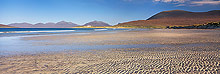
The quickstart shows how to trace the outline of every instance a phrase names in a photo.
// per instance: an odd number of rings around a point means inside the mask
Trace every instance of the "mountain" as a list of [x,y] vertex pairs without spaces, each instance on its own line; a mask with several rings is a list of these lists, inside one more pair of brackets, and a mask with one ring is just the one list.
[[33,24],[25,23],[14,23],[8,25],[13,26],[23,28],[69,28],[73,27],[78,26],[78,25],[71,22],[59,21],[61,22],[53,23],[54,22],[42,23]]
[[115,26],[166,26],[183,25],[188,25],[203,24],[209,22],[216,22],[220,21],[220,10],[216,10],[205,12],[192,12],[180,10],[173,10],[169,11],[164,11],[159,13],[155,15],[154,15],[146,20],[141,20],[133,21],[122,23],[121,23]]
[[159,19],[197,19],[204,18],[202,19],[211,18],[219,18],[220,14],[220,10],[215,10],[207,12],[192,12],[180,10],[173,10],[169,11],[165,11],[157,14],[153,16],[146,20]]
[[22,28],[28,28],[32,27],[32,24],[26,23],[14,23],[10,24],[7,24],[10,26]]
[[54,26],[49,25],[51,24],[45,23],[47,24],[41,23],[37,23],[31,26],[33,27],[30,28],[49,28],[47,27],[53,28]]
[[104,22],[100,21],[94,21],[87,23],[82,26],[112,26]]
[[16,28],[11,26],[0,24],[0,28]]
[[71,22],[59,21],[61,22],[57,22],[56,25],[56,26],[61,27],[71,27],[80,26]]

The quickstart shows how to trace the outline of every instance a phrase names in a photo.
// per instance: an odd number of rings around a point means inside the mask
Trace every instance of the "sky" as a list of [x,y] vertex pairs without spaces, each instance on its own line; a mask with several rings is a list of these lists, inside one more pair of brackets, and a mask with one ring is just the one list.
[[77,24],[82,25],[88,22],[95,21],[93,20],[102,21],[108,23],[112,25],[115,25],[119,23],[137,20],[144,20],[162,11],[173,10],[183,10],[195,12],[204,12],[212,10],[220,10],[220,0],[0,0],[0,23],[6,25],[12,23],[20,23],[25,22],[34,24],[37,23],[42,22],[40,23],[54,22],[65,21],[72,22]]

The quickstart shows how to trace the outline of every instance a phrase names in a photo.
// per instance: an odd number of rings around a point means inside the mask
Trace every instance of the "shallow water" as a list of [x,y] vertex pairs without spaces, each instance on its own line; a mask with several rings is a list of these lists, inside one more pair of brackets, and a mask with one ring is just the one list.
[[[14,33],[14,31],[12,32],[7,31],[9,30],[4,31],[4,33],[0,33],[0,55],[8,55],[25,54],[32,54],[44,52],[44,53],[49,52],[53,52],[67,50],[84,50],[99,49],[103,49],[120,48],[128,48],[141,47],[144,45],[131,45],[133,46],[127,45],[79,45],[75,44],[55,45],[35,45],[34,43],[38,42],[42,43],[40,42],[47,43],[45,42],[50,42],[52,41],[42,40],[22,40],[22,38],[32,37],[41,36],[54,36],[59,35],[57,36],[68,35],[80,35],[98,33],[115,33],[123,31],[128,31],[131,29],[107,29],[109,30],[103,29],[94,29],[84,30],[80,29],[80,31],[75,32],[77,31],[71,32],[67,31],[63,32],[62,30],[64,29],[61,29],[62,32],[53,31],[56,33],[47,33],[52,31],[49,31],[45,32],[41,30],[42,31],[35,31],[24,33],[23,29],[22,28],[22,32],[18,32]],[[0,30],[3,32],[3,29]]]
[[[145,48],[158,47],[162,47],[166,45],[154,44],[143,44],[127,45],[78,45],[74,44],[58,45],[35,45],[32,43],[37,42],[49,42],[44,40],[45,41],[29,40],[21,40],[22,37],[29,37],[27,36],[19,36],[15,37],[0,37],[0,55],[9,55],[26,54],[34,54],[38,53],[55,52],[67,50],[75,50],[82,51],[96,49],[96,50],[111,49],[128,48]],[[33,36],[28,36],[31,37]]]
[[[62,44],[43,45],[35,44],[36,43],[44,43],[53,42],[55,41],[39,40],[23,40],[23,38],[33,37],[40,36],[51,36],[74,35],[81,35],[97,33],[115,33],[123,31],[130,31],[130,29],[124,30],[120,30],[102,31],[105,29],[100,29],[102,30],[94,31],[90,31],[92,32],[86,31],[88,32],[81,32],[65,33],[47,34],[40,34],[32,35],[28,34],[24,35],[6,36],[0,36],[0,56],[14,55],[21,54],[35,54],[39,53],[56,52],[70,50],[84,51],[89,50],[94,50],[92,49],[99,50],[113,49],[128,48],[145,48],[162,47],[170,47],[174,46],[187,47],[198,46],[202,46],[205,44],[192,44],[174,45],[170,45],[152,44],[141,44],[123,45],[89,45],[85,44],[83,45],[78,43]],[[0,35],[2,35],[1,33]]]
[[[92,45],[84,44],[84,45],[77,43],[73,43],[57,44],[45,45],[45,43],[55,42],[56,41],[38,40],[23,40],[23,38],[33,37],[40,36],[54,36],[73,35],[81,35],[99,33],[103,34],[110,33],[114,33],[127,31],[144,30],[149,30],[147,29],[130,29],[108,30],[102,29],[96,30],[98,29],[94,29],[91,31],[92,30],[88,31],[89,30],[78,32],[65,32],[59,33],[61,32],[51,33],[41,33],[35,32],[38,34],[27,34],[25,33],[21,35],[17,35],[13,33],[5,33],[7,34],[1,33],[0,36],[0,56],[14,55],[21,54],[35,54],[39,53],[56,52],[70,50],[84,51],[89,50],[94,50],[92,49],[99,50],[113,49],[128,48],[144,48],[163,47],[171,47],[175,46],[182,47],[188,47],[199,46],[208,45],[206,44],[189,44],[173,45],[169,45],[151,44],[141,44],[123,45]],[[35,44],[38,43],[43,43],[42,45],[40,44]],[[14,35],[9,35],[12,34]]]

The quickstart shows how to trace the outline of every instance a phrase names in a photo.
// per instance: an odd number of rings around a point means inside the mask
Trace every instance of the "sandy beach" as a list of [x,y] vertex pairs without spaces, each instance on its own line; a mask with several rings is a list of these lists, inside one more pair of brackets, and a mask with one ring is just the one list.
[[[31,44],[39,46],[56,45],[119,45],[145,45],[154,44],[154,47],[142,47],[128,48],[106,49],[93,49],[84,51],[72,50],[65,50],[58,52],[38,53],[40,54],[26,55],[2,56],[0,58],[0,73],[5,74],[63,74],[73,74],[77,73],[82,74],[98,74],[102,73],[106,74],[117,74],[121,73],[132,74],[167,74],[174,73],[172,74],[193,73],[211,73],[216,74],[220,73],[220,30],[202,29],[152,29],[148,30],[124,31],[112,33],[105,33],[99,32],[92,34],[70,35],[60,35],[44,36],[28,37],[24,37],[20,40],[29,41],[38,41]],[[40,42],[42,41],[48,41],[46,42]]]

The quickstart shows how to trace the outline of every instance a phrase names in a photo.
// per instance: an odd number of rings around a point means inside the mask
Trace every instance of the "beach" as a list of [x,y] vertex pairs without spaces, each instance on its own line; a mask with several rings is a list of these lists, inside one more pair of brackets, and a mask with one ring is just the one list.
[[[25,41],[30,41],[31,46],[41,46],[45,47],[54,46],[63,46],[68,45],[66,49],[62,49],[57,52],[50,51],[41,53],[31,54],[23,54],[7,56],[0,56],[0,73],[5,74],[65,74],[73,74],[77,73],[82,74],[98,74],[103,73],[116,74],[120,73],[135,74],[149,74],[168,73],[166,74],[175,73],[211,73],[215,74],[220,73],[220,50],[220,29],[150,29],[146,30],[133,30],[129,31],[109,32],[95,32],[91,34],[76,34],[54,35],[39,36],[25,37],[21,37],[20,40]],[[73,46],[75,50],[68,46]],[[84,50],[84,48],[89,48],[88,50]],[[81,50],[77,50],[78,47]]]

